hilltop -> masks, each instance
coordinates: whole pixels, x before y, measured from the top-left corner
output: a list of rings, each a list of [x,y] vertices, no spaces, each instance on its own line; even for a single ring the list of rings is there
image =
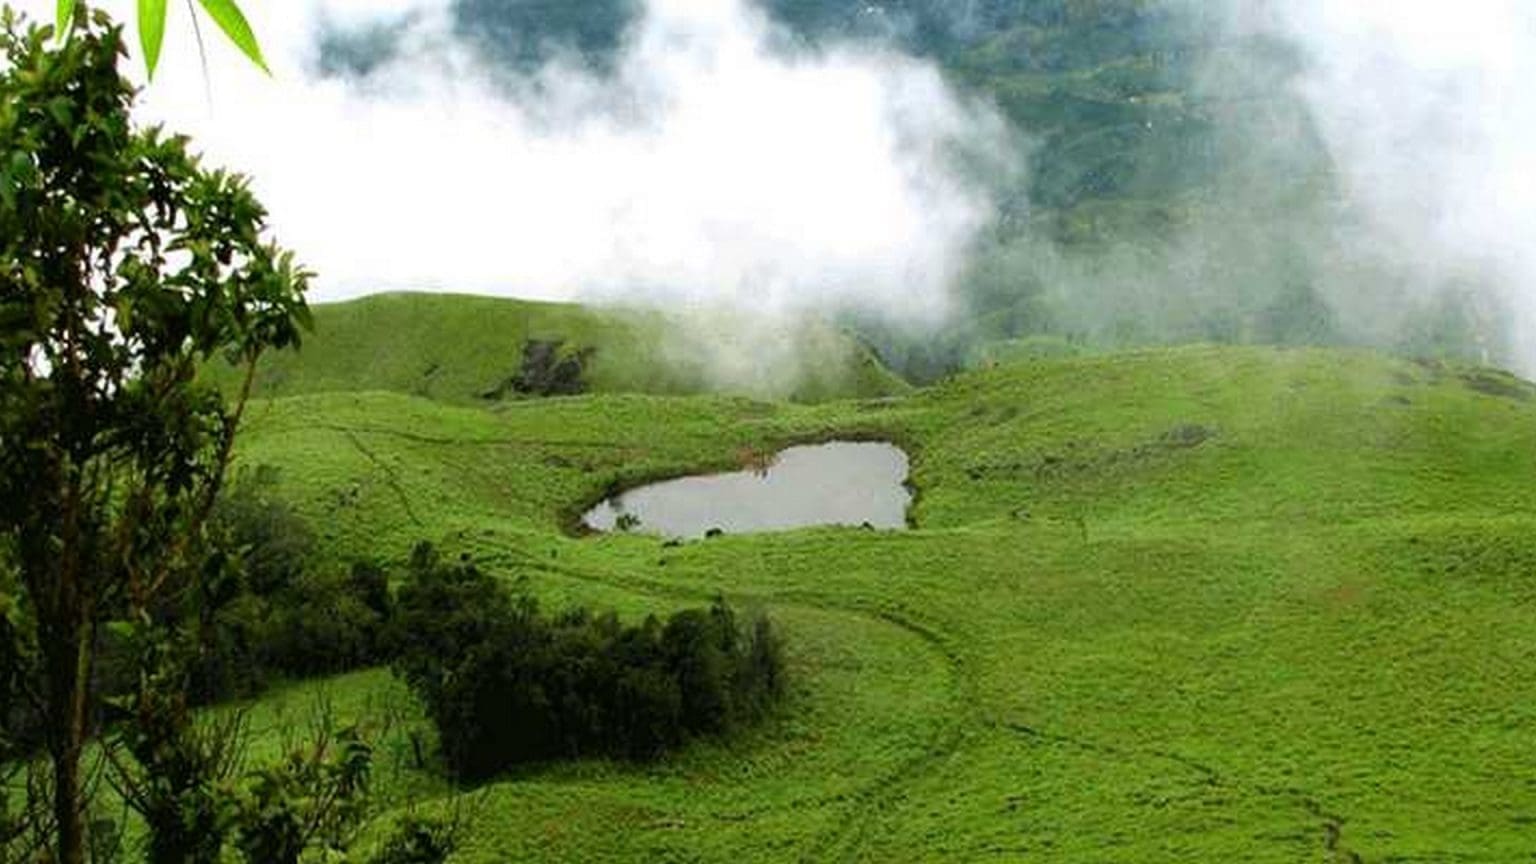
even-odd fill
[[[1492,370],[1334,350],[1197,347],[998,365],[901,398],[791,406],[714,396],[610,394],[512,402],[491,411],[387,392],[317,393],[253,405],[241,459],[279,467],[282,488],[321,529],[330,554],[399,556],[424,537],[529,587],[551,604],[594,603],[630,614],[670,609],[724,592],[734,602],[766,608],[786,626],[797,683],[789,712],[768,730],[722,744],[701,744],[654,766],[588,762],[529,770],[482,788],[463,860],[919,860],[1156,861],[1513,860],[1527,854],[1536,791],[1521,779],[1536,732],[1533,565],[1536,561],[1536,387]],[[894,534],[829,528],[667,545],[645,536],[573,537],[564,531],[581,508],[612,489],[648,478],[728,466],[794,441],[886,436],[912,453],[916,530]],[[382,670],[287,689],[255,707],[253,728],[273,731],[322,691],[345,717],[408,701]],[[447,807],[452,786],[408,765],[399,716],[380,748],[383,794],[400,806]]]
[[[255,393],[269,398],[323,392],[391,391],[457,404],[486,404],[518,396],[515,380],[524,369],[526,347],[532,341],[542,342],[560,357],[580,357],[582,391],[669,394],[716,391],[805,401],[882,396],[906,391],[907,385],[883,367],[870,350],[842,331],[824,323],[796,319],[765,335],[762,326],[739,317],[689,319],[646,310],[446,294],[391,293],[313,306],[314,330],[299,351],[267,356],[259,367]],[[229,390],[233,370],[215,366],[206,373]],[[762,355],[766,340],[771,340],[772,353]]]

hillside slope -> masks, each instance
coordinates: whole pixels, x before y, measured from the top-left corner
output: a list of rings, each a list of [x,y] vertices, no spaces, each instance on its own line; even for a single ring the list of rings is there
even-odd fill
[[[743,319],[720,318],[692,321],[648,311],[461,295],[392,293],[313,307],[315,329],[301,350],[264,357],[256,383],[257,395],[272,397],[334,391],[393,391],[457,404],[482,404],[512,395],[506,383],[522,369],[524,346],[530,340],[562,342],[572,351],[591,350],[583,378],[591,392],[677,394],[715,391],[807,401],[889,395],[909,389],[856,340],[825,324],[798,321],[792,334],[766,333]],[[234,370],[220,366],[207,374],[227,387]]]
[[[314,395],[254,405],[241,458],[280,466],[284,488],[321,527],[332,554],[402,557],[413,540],[429,537],[531,587],[553,604],[592,602],[631,614],[676,607],[723,591],[736,602],[765,606],[786,624],[798,686],[789,713],[771,729],[734,742],[698,746],[652,767],[586,763],[531,770],[484,788],[461,861],[1246,861],[1509,861],[1530,858],[1536,793],[1527,769],[1536,737],[1536,644],[1536,389],[1503,373],[1334,351],[1192,348],[994,368],[900,399],[795,407],[712,397],[591,396],[472,410],[386,393]],[[913,452],[917,531],[821,530],[668,545],[640,535],[574,539],[560,529],[612,485],[735,462],[788,441],[886,434]],[[254,728],[278,730],[318,690],[352,717],[407,699],[382,671],[280,693],[256,707]],[[449,808],[451,786],[409,766],[398,721],[380,748],[386,799]]]

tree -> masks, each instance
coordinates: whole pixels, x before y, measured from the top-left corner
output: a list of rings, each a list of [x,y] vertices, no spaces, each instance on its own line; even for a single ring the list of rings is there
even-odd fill
[[[555,616],[542,615],[532,596],[508,592],[501,580],[466,561],[446,564],[424,543],[412,555],[411,571],[399,593],[395,619],[397,649],[394,671],[412,688],[437,730],[444,764],[461,779],[481,780],[522,762],[599,755],[650,759],[694,737],[729,733],[764,718],[784,695],[784,649],[769,618],[758,613],[744,629],[723,597],[709,608],[679,610],[664,622],[652,615],[637,625],[623,625],[613,613],[598,615],[580,607]]]
[[[124,50],[121,32],[103,13],[79,11],[73,38],[54,48],[51,28],[29,28],[9,9],[0,14],[0,293],[0,567],[14,570],[37,671],[24,690],[44,724],[44,744],[53,771],[52,815],[58,862],[81,863],[85,842],[81,755],[94,721],[90,690],[100,626],[107,620],[139,617],[169,584],[196,584],[205,524],[223,483],[257,361],[264,351],[297,344],[309,315],[303,297],[310,275],[264,236],[264,211],[240,176],[203,167],[184,139],[134,127],[129,118],[135,94],[117,67]],[[244,384],[231,400],[198,380],[198,367],[219,355],[244,366]]]

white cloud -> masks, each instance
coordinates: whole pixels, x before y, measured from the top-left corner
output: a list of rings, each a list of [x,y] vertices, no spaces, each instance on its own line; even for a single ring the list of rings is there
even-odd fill
[[[350,22],[422,8],[420,2],[245,2],[274,69],[272,80],[253,71],[222,39],[210,36],[210,81],[203,78],[184,6],[174,3],[165,64],[144,99],[146,114],[192,135],[211,160],[252,174],[280,239],[320,273],[319,296],[334,298],[387,289],[437,289],[528,296],[659,300],[697,305],[724,303],[775,311],[855,305],[884,309],[900,319],[933,320],[945,311],[948,287],[971,240],[991,215],[989,197],[954,168],[955,149],[1006,156],[1006,131],[995,115],[956,96],[932,66],[891,53],[851,50],[791,59],[768,50],[769,25],[741,0],[652,0],[620,59],[614,81],[599,82],[571,68],[551,68],[513,100],[451,43],[441,0],[414,24],[411,50],[365,89],[307,76],[316,21]],[[34,14],[48,15],[52,3],[32,0]],[[107,4],[120,17],[129,3]]]
[[[1431,0],[1290,0],[1276,18],[1281,31],[1307,48],[1314,63],[1302,87],[1338,168],[1348,198],[1366,218],[1366,231],[1356,242],[1376,245],[1392,256],[1407,281],[1429,286],[1453,282],[1476,285],[1515,311],[1516,359],[1525,373],[1536,372],[1536,150],[1536,11],[1527,0],[1466,0],[1452,4]]]

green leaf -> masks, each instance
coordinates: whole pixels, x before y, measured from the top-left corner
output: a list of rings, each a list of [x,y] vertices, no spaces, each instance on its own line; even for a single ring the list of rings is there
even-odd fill
[[[138,0],[139,26],[140,41],[148,74],[152,80],[158,63],[164,36],[167,13],[167,0]]]
[[[254,63],[265,72],[271,74],[263,56],[255,35],[245,17],[233,0],[198,0],[204,9],[232,42]]]
[[[73,21],[76,0],[57,0],[57,35],[61,40],[65,38],[69,31]]]
[[[71,128],[71,103],[68,97],[60,96],[50,100],[47,104],[47,110],[56,124],[66,129]]]

